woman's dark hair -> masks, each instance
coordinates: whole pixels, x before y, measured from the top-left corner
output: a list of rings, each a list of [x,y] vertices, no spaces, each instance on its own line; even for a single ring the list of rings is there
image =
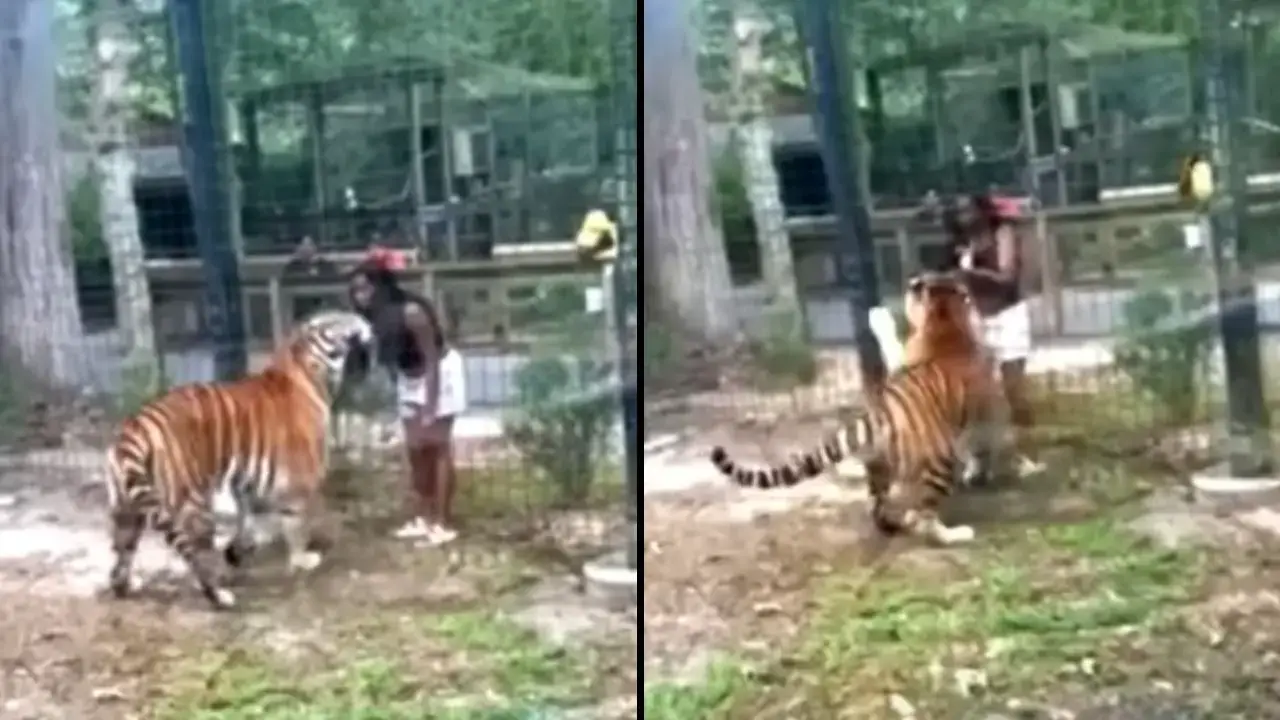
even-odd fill
[[[966,203],[962,203],[952,196],[941,202],[940,213],[941,223],[947,238],[947,251],[946,255],[949,266],[941,269],[945,270],[952,269],[958,264],[959,252],[969,246],[975,238],[987,233],[993,233],[1002,226],[1012,222],[1010,218],[1006,217],[997,201],[988,193],[969,195]]]
[[[425,297],[404,289],[400,284],[395,272],[376,261],[365,261],[352,270],[349,277],[365,276],[373,287],[373,294],[367,306],[357,309],[373,325],[377,341],[379,363],[393,370],[419,366],[423,361],[421,354],[411,338],[405,325],[404,305],[415,302],[426,313],[436,332],[438,351],[444,352],[444,331],[433,303]]]
[[[409,293],[402,288],[394,271],[375,261],[365,261],[353,269],[350,274],[350,279],[360,275],[366,277],[374,289],[373,297],[367,308],[360,308],[360,312],[372,322],[377,310],[389,304],[401,304],[409,299]],[[349,294],[353,291],[349,287]]]

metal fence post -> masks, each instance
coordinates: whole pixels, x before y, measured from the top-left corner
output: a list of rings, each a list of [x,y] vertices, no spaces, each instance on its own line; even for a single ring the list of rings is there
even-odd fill
[[[628,532],[626,555],[628,569],[637,570],[639,559],[638,544],[642,465],[639,419],[639,361],[636,356],[638,349],[639,316],[637,287],[638,275],[637,171],[637,28],[636,3],[629,0],[615,0],[612,4],[614,33],[612,69],[615,168],[617,211],[615,215],[619,231],[617,260],[612,272],[612,318],[619,355],[618,370],[623,429],[625,497]]]
[[[1200,0],[1201,48],[1205,82],[1205,109],[1201,127],[1212,165],[1222,181],[1208,208],[1219,326],[1222,342],[1228,411],[1229,461],[1231,475],[1245,477],[1268,473],[1271,463],[1268,414],[1263,390],[1257,302],[1251,271],[1244,267],[1250,260],[1248,243],[1243,231],[1248,211],[1247,155],[1241,143],[1244,95],[1243,58],[1246,27],[1242,7],[1230,0]]]
[[[232,241],[228,199],[230,184],[223,175],[233,172],[219,152],[226,147],[221,63],[210,52],[206,11],[212,10],[201,0],[168,0],[179,73],[182,77],[184,141],[184,162],[199,252],[204,271],[208,330],[215,343],[214,367],[216,377],[225,380],[243,376],[248,366],[238,260]]]
[[[841,285],[849,294],[854,335],[864,387],[883,381],[885,368],[878,344],[869,327],[868,311],[880,302],[875,251],[868,208],[860,200],[863,196],[859,187],[857,134],[859,119],[853,108],[849,90],[853,78],[841,70],[849,58],[838,3],[828,0],[800,0],[798,23],[806,49],[815,127],[818,135],[840,240],[837,256],[837,275]]]

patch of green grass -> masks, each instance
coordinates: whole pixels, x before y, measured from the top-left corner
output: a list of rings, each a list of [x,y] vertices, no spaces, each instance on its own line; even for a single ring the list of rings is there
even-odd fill
[[[513,460],[503,467],[469,469],[461,473],[457,493],[457,511],[460,517],[479,520],[496,519],[509,522],[514,518],[531,518],[544,519],[548,513],[558,509],[565,509],[559,499],[556,486],[531,468],[521,467],[517,461]],[[620,467],[612,463],[606,463],[598,468],[588,494],[577,509],[596,509],[620,507],[625,496],[623,477]]]
[[[481,669],[476,678],[502,696],[553,704],[569,703],[582,698],[587,687],[587,668],[562,648],[550,646],[540,641],[536,634],[505,618],[486,613],[469,612],[438,616],[425,621],[425,629],[441,638],[462,657],[462,662]]]
[[[752,684],[750,677],[739,664],[723,659],[710,664],[704,678],[699,682],[686,684],[670,682],[656,683],[645,688],[643,696],[644,717],[648,720],[687,720],[695,718],[709,720],[728,717],[736,698],[748,690]]]
[[[202,656],[178,665],[153,706],[155,720],[494,720],[537,717],[553,709],[586,704],[592,675],[588,660],[546,645],[533,633],[494,613],[465,612],[428,617],[404,618],[374,617],[342,633],[340,645],[327,652],[285,657],[244,641],[232,647],[210,648]]]
[[[1177,612],[1196,597],[1208,563],[1197,551],[1174,551],[1158,547],[1134,535],[1112,518],[1070,525],[1019,526],[981,537],[973,548],[957,554],[910,553],[891,561],[884,570],[871,576],[866,568],[852,569],[818,589],[814,613],[799,643],[776,674],[786,677],[785,683],[750,682],[724,669],[695,687],[659,689],[646,694],[646,708],[670,717],[749,717],[787,713],[795,717],[875,717],[884,712],[885,697],[894,692],[910,699],[922,717],[954,717],[961,707],[977,711],[994,697],[1035,698],[1040,692],[1075,683],[1090,687],[1124,682],[1135,671],[1124,664],[1139,638],[1166,635],[1178,622]],[[958,671],[981,674],[981,686],[972,697],[957,689]]]

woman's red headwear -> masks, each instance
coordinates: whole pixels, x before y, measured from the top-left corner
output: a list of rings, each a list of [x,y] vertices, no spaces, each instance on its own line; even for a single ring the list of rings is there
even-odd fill
[[[1001,195],[987,195],[985,205],[982,209],[992,217],[999,220],[1011,220],[1016,219],[1022,215],[1023,199]]]
[[[403,252],[380,245],[371,245],[366,254],[365,261],[386,270],[395,271],[404,270],[407,266],[407,261]]]

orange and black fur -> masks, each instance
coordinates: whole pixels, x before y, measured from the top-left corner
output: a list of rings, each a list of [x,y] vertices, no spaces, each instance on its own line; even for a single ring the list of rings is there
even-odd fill
[[[906,363],[867,399],[867,404],[813,450],[793,458],[790,463],[770,468],[740,468],[721,447],[713,450],[711,459],[718,469],[741,485],[762,488],[793,485],[819,475],[846,457],[858,457],[866,464],[872,501],[872,519],[883,532],[919,535],[943,545],[971,540],[975,532],[968,526],[946,527],[938,515],[939,506],[965,471],[975,466],[975,457],[984,453],[993,420],[994,369],[973,324],[970,297],[957,275],[929,272],[911,280],[908,311],[914,329],[907,343]]]
[[[215,568],[213,497],[220,492],[229,492],[236,505],[238,526],[223,556],[229,565],[238,567],[253,548],[253,515],[263,512],[279,513],[292,569],[309,570],[320,564],[320,553],[309,552],[310,524],[319,510],[321,482],[327,469],[327,435],[333,396],[345,379],[356,379],[366,370],[374,333],[366,320],[350,312],[322,312],[301,324],[264,371],[237,382],[190,385],[176,388],[147,404],[123,424],[108,454],[108,485],[114,561],[108,584],[118,598],[128,594],[133,561],[141,536],[148,527],[157,530],[188,565],[209,602],[219,610],[235,605],[235,595],[221,584],[222,568]]]

